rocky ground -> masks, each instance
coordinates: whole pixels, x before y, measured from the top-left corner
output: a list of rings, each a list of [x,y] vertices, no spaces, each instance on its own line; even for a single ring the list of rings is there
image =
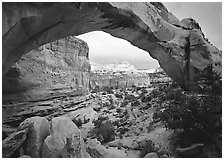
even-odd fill
[[[216,140],[209,141],[193,141],[186,145],[178,141],[182,132],[181,129],[173,129],[167,125],[161,117],[166,115],[161,114],[166,111],[166,105],[171,103],[172,99],[168,101],[163,95],[163,100],[161,100],[161,95],[167,94],[166,91],[172,84],[160,83],[147,86],[115,89],[105,88],[98,91],[93,91],[88,95],[84,96],[70,95],[63,96],[36,102],[11,105],[3,105],[3,127],[2,131],[3,135],[3,157],[19,157],[23,156],[36,157],[81,157],[126,158],[134,158],[145,157],[152,158],[159,157],[163,158],[174,157],[220,157],[221,134],[216,135]],[[181,94],[187,94],[179,89]],[[182,140],[187,139],[185,135]],[[17,110],[13,109],[16,105]]]

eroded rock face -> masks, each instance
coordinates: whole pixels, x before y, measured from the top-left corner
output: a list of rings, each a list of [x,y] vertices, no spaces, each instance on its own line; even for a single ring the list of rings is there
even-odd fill
[[[81,40],[71,36],[66,38],[60,39],[42,46],[37,49],[33,50],[26,54],[22,56],[20,60],[16,64],[12,66],[8,73],[3,77],[3,101],[19,101],[38,100],[53,96],[61,93],[72,92],[76,91],[83,92],[88,91],[89,86],[90,66],[88,59],[88,55],[89,51],[88,46],[85,42]]]
[[[146,71],[137,70],[135,67],[128,62],[124,61],[120,61],[113,64],[102,65],[91,62],[91,67],[90,82],[90,86],[92,89],[96,88],[111,87],[115,88],[124,87],[130,87],[134,85],[149,85],[151,80],[151,79],[148,72]]]
[[[113,2],[99,3],[95,2],[91,3],[85,3],[76,2],[74,3],[3,3],[3,75],[7,73],[12,65],[20,59],[22,55],[35,48],[52,41],[72,35],[79,35],[88,32],[98,30],[107,32],[114,36],[127,40],[132,44],[148,52],[151,56],[159,61],[160,65],[168,75],[182,86],[186,88],[190,88],[202,73],[212,64],[215,73],[221,75],[221,52],[215,47],[207,41],[198,26],[186,24],[186,21],[181,22],[166,9],[162,3]]]

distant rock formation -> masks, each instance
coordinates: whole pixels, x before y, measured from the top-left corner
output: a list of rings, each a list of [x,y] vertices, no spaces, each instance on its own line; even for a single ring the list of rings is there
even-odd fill
[[[2,60],[3,66],[3,76],[9,71],[12,65],[20,59],[26,53],[33,49],[45,44],[61,38],[73,35],[78,35],[97,30],[107,32],[114,36],[127,40],[132,44],[146,51],[155,59],[157,59],[161,67],[172,79],[176,81],[184,88],[193,90],[198,87],[197,83],[202,75],[210,75],[211,72],[221,76],[221,51],[208,42],[201,30],[198,23],[191,19],[179,20],[167,10],[163,4],[158,2],[109,2],[95,2],[47,3],[38,3],[34,2],[28,3],[12,3],[4,2],[2,14],[3,16],[3,46],[2,50],[3,54]]]
[[[91,62],[91,71],[90,82],[90,86],[93,90],[96,87],[102,88],[105,87],[111,87],[115,88],[124,87],[129,87],[139,85],[150,85],[150,83],[156,81],[152,78],[154,78],[154,76],[150,74],[160,71],[156,69],[138,70],[132,65],[128,62],[124,61],[120,61],[113,64],[102,65]],[[159,81],[159,76],[158,74],[156,80]],[[165,79],[169,79],[166,75]]]
[[[72,93],[78,90],[80,93],[88,91],[89,87],[90,65],[88,59],[89,49],[86,43],[83,41],[74,37],[67,37],[47,44],[42,46],[37,49],[33,50],[26,54],[22,56],[20,60],[16,64],[12,66],[8,73],[4,75],[3,80],[3,102],[12,101],[16,102],[23,101],[33,101],[48,98],[59,94]]]

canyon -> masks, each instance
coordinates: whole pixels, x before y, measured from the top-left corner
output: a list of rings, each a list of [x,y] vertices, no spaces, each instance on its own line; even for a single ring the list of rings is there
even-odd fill
[[[3,2],[2,72],[2,117],[3,157],[70,158],[134,158],[211,157],[220,157],[221,135],[221,108],[220,97],[222,70],[221,66],[222,60],[221,56],[222,52],[208,41],[203,33],[199,24],[191,18],[187,18],[180,21],[159,2],[144,3],[132,2],[73,2],[57,3],[31,2],[27,3],[19,2]],[[97,30],[106,32],[116,37],[124,39],[136,46],[148,52],[150,56],[159,62],[161,69],[157,72],[151,73],[137,70],[130,64],[123,62],[111,65],[103,66],[90,62],[88,44],[74,36]],[[192,136],[191,130],[196,123],[203,133],[198,134],[198,129]],[[191,133],[183,138],[179,137],[185,129]],[[201,103],[205,106],[202,110]],[[188,118],[193,116],[193,120]]]
[[[101,65],[93,62],[91,62],[90,84],[91,89],[100,89],[105,87],[120,88],[129,88],[133,86],[148,86],[156,80],[156,82],[167,82],[172,80],[165,74],[165,73],[161,68],[153,69],[138,70],[132,65],[128,62],[123,60],[124,61],[118,61],[112,64]],[[156,78],[152,75],[157,75],[157,77]]]

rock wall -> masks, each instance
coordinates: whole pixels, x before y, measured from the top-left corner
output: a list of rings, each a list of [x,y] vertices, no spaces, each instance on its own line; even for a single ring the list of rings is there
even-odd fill
[[[31,50],[49,42],[72,35],[78,35],[92,31],[98,30],[107,32],[116,37],[124,39],[128,41],[132,44],[148,52],[153,58],[157,59],[160,65],[169,76],[180,84],[183,88],[193,89],[198,87],[197,84],[202,74],[211,74],[207,71],[209,67],[215,73],[221,76],[221,52],[214,46],[208,42],[198,26],[193,24],[193,20],[187,21],[180,21],[166,9],[162,3],[154,2],[150,3],[144,2],[107,2],[103,3],[93,2],[89,3],[85,2],[63,3],[6,3],[3,4],[3,56],[2,60],[3,64],[3,74],[6,74],[14,63],[18,61],[23,55]]]
[[[113,73],[109,74],[111,73],[100,74],[96,73],[91,73],[90,80],[90,85],[93,89],[97,86],[100,88],[106,87],[121,88],[130,87],[134,85],[149,85],[151,80],[148,74],[147,73],[143,74],[137,74],[131,73],[127,74]]]
[[[35,101],[48,98],[62,94],[70,93],[75,93],[77,90],[79,94],[88,91],[89,87],[90,65],[88,58],[89,50],[88,46],[85,42],[81,40],[71,36],[71,37],[64,38],[42,46],[29,52],[21,57],[19,61],[12,66],[8,73],[3,76],[3,102]]]

